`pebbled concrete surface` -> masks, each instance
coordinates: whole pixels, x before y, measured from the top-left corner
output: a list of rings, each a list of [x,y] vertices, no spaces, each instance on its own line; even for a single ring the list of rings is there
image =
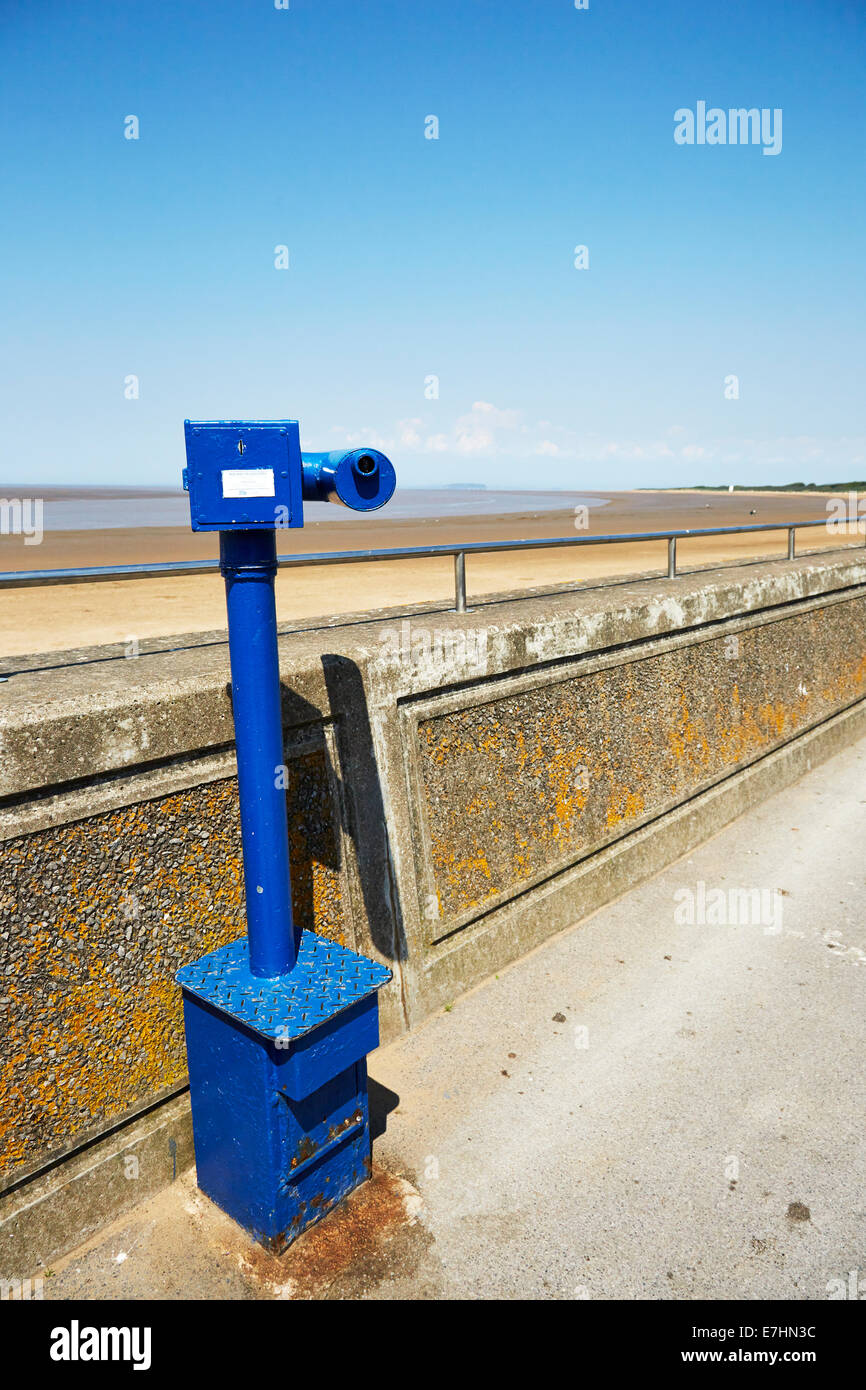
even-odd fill
[[[374,1147],[379,1174],[349,1205],[279,1258],[264,1256],[194,1189],[189,1173],[43,1276],[45,1297],[655,1299],[737,1298],[828,1299],[835,1281],[858,1269],[866,1293],[866,1158],[863,1139],[866,958],[866,741],[860,741],[733,824],[695,852],[471,992],[370,1059],[379,1136]],[[760,890],[739,921],[743,906],[729,890]]]

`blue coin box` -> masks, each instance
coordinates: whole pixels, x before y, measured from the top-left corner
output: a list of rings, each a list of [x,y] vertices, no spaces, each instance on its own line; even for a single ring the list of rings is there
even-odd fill
[[[194,531],[232,531],[303,526],[303,469],[298,422],[290,420],[272,421],[227,421],[211,422],[186,420],[185,425],[187,463],[182,479],[190,497],[191,525]]]

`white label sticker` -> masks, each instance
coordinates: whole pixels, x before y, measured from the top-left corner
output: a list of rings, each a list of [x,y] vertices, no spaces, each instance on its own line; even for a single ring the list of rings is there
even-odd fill
[[[250,498],[275,496],[274,473],[272,469],[243,469],[239,470],[222,470],[222,498]]]

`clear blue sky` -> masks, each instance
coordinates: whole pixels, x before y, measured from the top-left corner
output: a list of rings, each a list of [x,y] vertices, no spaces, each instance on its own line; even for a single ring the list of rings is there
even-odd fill
[[[177,482],[183,456],[183,417],[298,417],[307,449],[367,441],[389,450],[405,484],[463,481],[576,488],[865,477],[864,298],[866,5],[860,0],[591,0],[585,12],[564,0],[295,0],[283,11],[269,0],[1,0],[2,110],[3,478],[16,482]],[[678,146],[673,139],[675,110],[708,106],[783,109],[783,148],[775,157],[754,146]],[[574,269],[575,245],[589,246],[589,270]],[[274,269],[277,245],[289,246],[290,269]],[[141,122],[138,141],[123,138],[128,114]],[[439,117],[439,140],[424,139],[426,116]],[[439,399],[425,399],[425,377],[439,376]],[[727,375],[739,377],[739,400],[724,398]],[[124,399],[127,376],[139,377],[139,400]]]

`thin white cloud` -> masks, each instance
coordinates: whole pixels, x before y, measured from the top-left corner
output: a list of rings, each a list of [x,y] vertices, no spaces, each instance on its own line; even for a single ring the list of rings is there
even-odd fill
[[[394,453],[404,452],[414,457],[446,454],[483,461],[541,458],[578,466],[606,463],[644,470],[658,472],[661,464],[667,477],[676,469],[700,470],[700,477],[711,478],[714,469],[735,469],[759,482],[763,472],[784,468],[793,480],[798,472],[825,473],[830,469],[842,476],[862,466],[866,451],[866,437],[821,437],[803,435],[771,438],[690,437],[682,424],[669,425],[661,437],[610,438],[557,425],[546,419],[531,422],[522,411],[479,399],[443,429],[433,412],[397,421],[389,434],[370,427],[349,431],[336,425],[330,433],[334,442],[353,447],[363,443]]]

